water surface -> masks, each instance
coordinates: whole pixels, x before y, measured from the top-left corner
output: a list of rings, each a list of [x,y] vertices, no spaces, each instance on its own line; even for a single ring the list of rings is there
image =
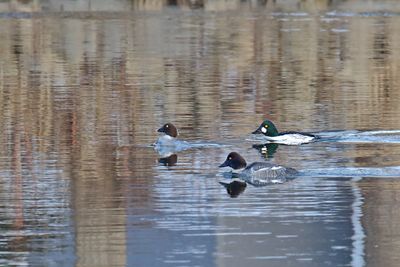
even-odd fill
[[[396,1],[295,1],[260,1],[259,5],[241,1],[170,5],[175,1],[92,3],[24,1],[0,5],[0,130],[2,134],[0,141],[0,265],[15,266],[365,266],[397,266],[400,248],[398,200],[400,181],[393,171],[400,165],[400,92],[400,10]],[[218,182],[223,178],[223,171],[217,168],[231,151],[240,152],[248,162],[266,160],[302,170],[307,174],[286,184],[263,187],[247,186],[242,193],[232,198]],[[275,122],[279,130],[298,130],[342,137],[334,140],[299,146],[269,146],[261,154],[246,138],[266,117]],[[179,128],[181,139],[197,142],[212,142],[222,145],[181,151],[167,161],[150,146],[158,136],[156,130],[169,120]],[[326,170],[325,175],[315,175],[317,170]]]

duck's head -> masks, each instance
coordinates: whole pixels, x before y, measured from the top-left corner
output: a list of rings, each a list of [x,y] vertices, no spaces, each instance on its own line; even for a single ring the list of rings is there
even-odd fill
[[[178,134],[176,127],[171,123],[166,123],[161,128],[157,130],[157,132],[161,132],[172,137],[176,138]]]
[[[266,120],[261,123],[261,125],[251,134],[262,134],[268,136],[278,136],[279,134],[278,130],[277,129],[273,123],[269,120]]]
[[[236,152],[231,152],[227,157],[224,163],[223,163],[218,167],[230,167],[236,170],[239,169],[245,168],[247,164],[243,157],[239,154]]]

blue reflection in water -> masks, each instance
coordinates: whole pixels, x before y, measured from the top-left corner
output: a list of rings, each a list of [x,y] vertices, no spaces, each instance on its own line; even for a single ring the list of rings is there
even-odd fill
[[[351,266],[360,267],[365,265],[364,255],[365,255],[364,245],[365,241],[365,233],[361,222],[362,216],[362,210],[363,198],[360,190],[358,187],[356,182],[360,180],[360,178],[354,178],[352,184],[354,199],[352,206],[353,210],[352,218],[351,216],[353,227],[353,234],[352,238],[353,242],[352,257]]]
[[[144,251],[147,255],[139,259],[132,257],[131,262],[138,260],[144,264],[154,264],[171,263],[194,266],[214,266],[220,264],[240,266],[246,263],[255,266],[264,266],[267,259],[270,266],[280,266],[283,260],[287,262],[296,262],[297,266],[317,266],[323,261],[328,266],[347,266],[351,260],[356,237],[358,246],[364,242],[355,234],[354,217],[354,201],[353,183],[351,179],[321,179],[305,177],[283,185],[259,188],[252,187],[237,198],[221,198],[221,194],[225,196],[224,188],[216,184],[214,179],[202,176],[184,175],[171,171],[160,171],[160,176],[154,190],[157,201],[154,208],[154,216],[129,216],[129,239],[134,240],[138,237],[147,237],[140,244],[145,246]],[[134,241],[131,245],[139,250]],[[152,250],[153,246],[161,249]],[[140,221],[142,226],[138,229]]]
[[[74,230],[72,220],[72,212],[69,205],[70,187],[69,180],[63,178],[63,174],[58,170],[54,160],[46,159],[46,155],[36,153],[33,162],[27,161],[15,166],[13,170],[7,171],[3,170],[2,174],[0,196],[3,203],[0,212],[1,219],[0,226],[3,230],[1,236],[0,246],[1,254],[0,264],[9,265],[48,266],[74,265],[76,259],[73,246],[74,242]]]

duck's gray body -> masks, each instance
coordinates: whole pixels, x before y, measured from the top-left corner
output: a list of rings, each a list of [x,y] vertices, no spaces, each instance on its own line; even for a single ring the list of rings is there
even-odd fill
[[[238,172],[238,176],[245,181],[251,184],[260,186],[263,185],[272,184],[283,183],[292,178],[299,173],[295,169],[286,167],[279,165],[266,162],[254,162],[242,170],[243,171]]]

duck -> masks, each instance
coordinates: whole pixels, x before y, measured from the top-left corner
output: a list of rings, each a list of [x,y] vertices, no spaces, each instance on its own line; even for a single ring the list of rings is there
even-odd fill
[[[177,128],[171,123],[167,123],[157,130],[157,132],[162,133],[164,133],[164,135],[159,138],[156,143],[163,143],[163,145],[172,145],[174,140],[176,140],[178,133]]]
[[[288,131],[279,133],[276,127],[271,120],[264,120],[261,124],[256,130],[251,133],[254,134],[261,134],[270,142],[281,144],[290,145],[297,145],[309,143],[316,141],[320,137],[313,134],[301,132],[293,131]]]
[[[230,152],[225,161],[218,167],[231,167],[234,175],[252,185],[257,186],[262,186],[270,184],[276,184],[283,183],[297,175],[298,173],[295,169],[267,162],[255,162],[248,165],[244,158],[240,154],[236,152]]]
[[[177,139],[178,135],[178,131],[174,124],[168,122],[156,131],[160,133],[165,133],[157,139],[157,141],[153,144],[156,150],[165,157],[170,155],[174,153],[175,152],[187,149],[190,147],[189,143],[185,141],[179,140]]]

